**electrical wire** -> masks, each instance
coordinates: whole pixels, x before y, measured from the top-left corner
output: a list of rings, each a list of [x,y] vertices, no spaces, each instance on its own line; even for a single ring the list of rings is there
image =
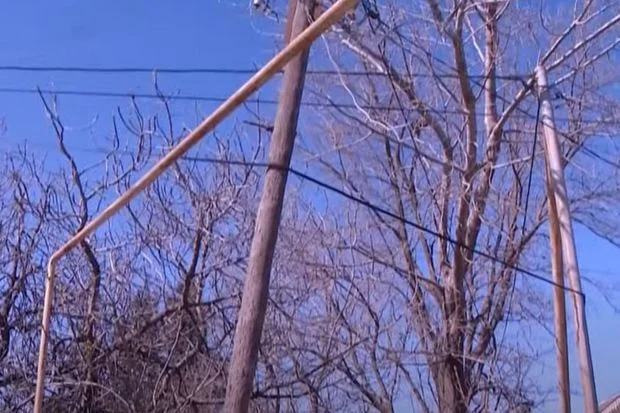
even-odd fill
[[[496,263],[500,264],[517,272],[546,283],[580,295],[585,297],[585,294],[565,286],[560,285],[552,280],[542,275],[534,273],[534,272],[509,263],[488,253],[462,243],[454,239],[447,235],[423,226],[405,218],[399,216],[395,213],[383,208],[364,199],[346,192],[334,186],[293,168],[271,163],[228,160],[219,158],[203,157],[192,157],[191,156],[181,158],[190,161],[207,163],[250,166],[285,170],[294,175],[366,207],[371,210],[394,219],[419,230],[425,233],[446,241],[454,246],[468,250],[479,256],[486,258]]]
[[[0,87],[0,93],[13,94],[46,94],[62,96],[75,96],[109,98],[119,98],[159,100],[168,100],[221,103],[227,100],[227,98],[204,95],[166,95],[150,93],[111,92],[95,90],[83,90],[30,88]],[[414,113],[417,109],[395,107],[380,105],[358,105],[347,103],[339,103],[333,102],[327,103],[306,101],[301,103],[301,106],[317,108],[340,108],[357,110],[361,109],[366,110],[405,111]],[[427,111],[438,115],[466,115],[466,112],[462,110],[455,110],[426,108]],[[277,100],[271,99],[254,98],[245,100],[246,103],[272,105],[277,105]],[[589,119],[581,122],[585,124],[603,124],[618,125],[618,121]],[[520,110],[521,114],[515,114],[511,115],[512,118],[533,119],[534,115],[524,110]],[[557,122],[568,121],[571,119],[565,118],[556,118]],[[481,114],[478,116],[485,116]]]
[[[554,286],[562,288],[566,291],[573,292],[585,297],[585,294],[565,286],[559,284],[544,276],[510,263],[485,252],[464,244],[454,239],[447,235],[423,226],[405,218],[399,216],[395,213],[381,207],[357,196],[348,193],[336,187],[295,169],[294,168],[265,162],[253,162],[242,160],[235,160],[212,157],[192,156],[182,156],[179,160],[194,162],[229,165],[246,166],[284,170],[298,177],[359,204],[377,213],[387,216],[435,237],[442,239],[453,245],[470,251],[477,255],[493,261],[522,274]],[[88,151],[104,152],[104,149],[94,149]],[[129,154],[131,152],[121,151]]]
[[[526,226],[529,203],[533,174],[539,126],[541,105],[542,103],[540,99],[538,99],[536,118],[530,164],[528,180],[526,194],[521,234],[524,235]],[[516,288],[516,280],[513,279],[510,288],[510,292],[506,314],[508,319],[512,312],[512,305]],[[499,347],[503,346],[508,327],[508,323],[505,323]]]
[[[421,231],[445,240],[455,246],[469,250],[473,253],[499,263],[518,272],[578,294],[582,293],[560,285],[545,277],[513,265],[484,252],[458,242],[446,235],[424,227],[371,203],[289,167],[288,172],[347,198],[377,212],[398,220]],[[254,73],[254,70],[244,69],[165,69],[157,70],[142,68],[100,68],[66,67],[0,66],[0,71],[48,71],[114,73],[144,72],[191,73],[226,73],[247,74]],[[195,96],[179,95],[167,97],[160,94],[134,93],[68,90],[51,90],[20,88],[0,88],[0,93],[39,93],[80,96],[161,99],[219,102],[224,102],[224,98],[209,96]],[[327,104],[316,102],[303,102],[301,105],[315,107],[336,107],[356,109],[403,110],[402,108],[378,106],[359,106],[351,104]],[[264,163],[250,163],[239,161],[226,161],[215,158],[196,158],[186,157],[182,159],[202,162],[240,164],[259,167],[279,167]],[[277,104],[276,100],[248,99],[249,103]],[[525,210],[527,211],[532,175],[532,168],[530,168]],[[457,114],[463,114],[463,111],[434,110],[428,109],[434,112],[444,114],[452,113]],[[314,74],[342,74],[342,72],[324,70],[326,71],[315,70]],[[379,74],[375,72],[349,72],[362,75]],[[540,101],[536,117],[536,134],[537,136],[538,121],[540,106]],[[530,114],[518,108],[527,118],[531,118]],[[600,124],[601,121],[591,120]],[[536,136],[533,143],[536,145]],[[526,217],[525,213],[524,218],[524,227]],[[453,77],[457,75],[445,75]],[[518,77],[520,81],[524,77]]]
[[[541,104],[541,100],[538,98],[538,105],[537,109],[535,125],[531,158],[529,174],[527,188],[525,201],[524,212],[522,227],[522,234],[525,232],[526,222],[532,181],[534,165],[538,134],[540,115]]]
[[[223,75],[251,75],[257,72],[255,69],[223,68],[177,68],[171,67],[167,68],[147,67],[102,67],[70,66],[37,66],[15,65],[0,65],[0,71],[9,72],[75,73],[100,74],[129,74],[134,73],[138,74],[151,73],[171,74],[180,75],[202,74]],[[313,75],[340,76],[340,75],[353,76],[388,77],[388,74],[374,71],[365,71],[345,70],[341,71],[332,69],[308,69],[306,74]],[[460,77],[456,74],[442,73],[435,74],[425,73],[415,73],[413,76],[423,78],[449,78],[456,79]],[[509,74],[507,75],[498,75],[497,79],[519,81],[525,79],[527,75],[515,74]],[[469,75],[470,78],[485,79],[485,75]],[[279,71],[280,75],[284,71]]]

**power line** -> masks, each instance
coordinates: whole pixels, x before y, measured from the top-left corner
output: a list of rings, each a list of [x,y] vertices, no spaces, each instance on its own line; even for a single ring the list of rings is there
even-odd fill
[[[538,98],[538,106],[536,116],[535,127],[533,139],[532,151],[528,181],[527,188],[524,210],[524,214],[522,226],[522,233],[526,232],[525,231],[526,221],[529,203],[530,194],[532,182],[533,173],[537,142],[538,135],[539,121],[540,116],[541,102]]]
[[[563,286],[544,276],[531,271],[509,263],[488,253],[466,245],[454,239],[447,235],[423,226],[368,201],[344,191],[298,170],[292,167],[286,167],[265,162],[254,162],[242,160],[235,160],[212,157],[192,156],[183,156],[178,159],[185,161],[215,164],[246,166],[265,168],[287,169],[289,173],[346,198],[363,206],[373,211],[394,219],[428,234],[444,240],[455,246],[468,250],[479,256],[483,257],[500,264],[517,272],[554,286],[562,288],[566,291],[574,292],[585,297],[584,293],[575,291],[569,287]],[[94,149],[85,151],[100,152],[106,151],[103,149]],[[120,151],[120,152],[129,154],[129,151]]]
[[[538,103],[537,108],[535,125],[529,172],[526,194],[522,226],[521,231],[522,236],[525,235],[525,230],[526,226],[530,195],[531,190],[537,143],[541,105],[541,100],[537,99]],[[516,288],[516,280],[513,279],[510,288],[510,293],[506,312],[508,317],[510,317],[512,310],[512,305]],[[508,327],[508,323],[505,323],[499,347],[503,346]]]
[[[37,94],[41,93],[55,95],[113,98],[126,98],[167,100],[190,101],[198,101],[216,103],[224,102],[227,98],[213,96],[197,95],[166,95],[150,93],[111,92],[94,90],[71,90],[61,89],[57,90],[36,88],[24,88],[0,87],[0,93],[33,94]],[[334,102],[326,103],[304,101],[301,106],[320,108],[327,108],[332,107],[350,109],[379,110],[402,111],[402,108],[377,105],[357,105],[349,103],[338,103]],[[276,105],[278,100],[272,99],[255,98],[253,99],[248,99],[244,102],[271,105]],[[428,111],[437,114],[465,114],[465,111],[453,110],[442,110],[427,108]],[[415,109],[404,109],[407,111],[415,111]]]
[[[509,263],[488,253],[462,243],[454,239],[447,235],[423,226],[370,202],[354,195],[348,193],[336,187],[295,169],[291,167],[287,167],[279,165],[262,162],[253,162],[229,160],[219,158],[199,157],[185,157],[181,159],[197,162],[261,167],[268,168],[285,169],[290,173],[313,183],[318,186],[328,190],[366,207],[371,210],[394,219],[428,234],[446,241],[453,245],[470,251],[479,256],[483,257],[500,264],[513,270],[538,280],[574,293],[585,296],[585,294],[572,289],[568,287],[557,284],[552,280],[542,275],[537,274],[531,271]]]
[[[256,69],[225,68],[175,68],[171,67],[167,68],[147,67],[102,67],[70,66],[38,66],[16,65],[0,65],[0,71],[15,72],[40,72],[104,74],[156,73],[181,75],[202,74],[222,75],[226,74],[233,75],[251,75],[257,73]],[[353,76],[389,77],[389,74],[375,71],[353,70],[319,69],[308,69],[307,74],[317,75],[336,76],[340,75]],[[449,78],[456,79],[460,77],[456,74],[444,73],[433,74],[427,73],[414,73],[413,76],[421,78]],[[518,74],[508,74],[506,75],[495,75],[497,79],[520,81],[526,79],[528,75]],[[469,75],[468,78],[485,79],[485,75]]]
[[[0,93],[15,94],[37,94],[41,93],[62,96],[74,96],[108,98],[117,98],[167,100],[220,103],[224,102],[227,98],[213,96],[197,95],[165,95],[153,93],[112,92],[96,90],[79,90],[63,89],[55,90],[51,89],[31,88],[0,87]],[[321,108],[338,108],[360,110],[375,110],[416,112],[418,110],[411,108],[402,108],[394,106],[374,105],[343,103],[333,102],[326,103],[304,101],[301,105],[306,107]],[[443,109],[425,108],[426,111],[439,115],[466,115],[466,111]],[[253,98],[255,99],[248,99],[244,102],[255,104],[277,105],[277,100],[271,99]],[[618,125],[618,122],[605,119],[598,120],[594,119],[580,120],[585,124],[603,124]],[[524,110],[520,110],[521,115],[515,114],[511,115],[512,118],[533,119],[534,115],[530,114]],[[567,118],[556,118],[557,121],[571,121]],[[484,116],[482,113],[478,116]]]

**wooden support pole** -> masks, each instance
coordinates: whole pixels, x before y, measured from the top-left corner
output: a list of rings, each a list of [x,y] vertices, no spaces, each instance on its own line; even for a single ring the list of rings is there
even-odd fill
[[[555,284],[553,292],[554,320],[554,326],[556,341],[556,356],[558,387],[560,394],[560,413],[571,413],[569,366],[567,337],[566,312],[563,267],[563,259],[561,245],[560,225],[557,213],[557,207],[554,193],[550,184],[550,171],[546,161],[546,189],[548,201],[552,275]]]
[[[280,222],[289,166],[293,149],[309,53],[309,47],[289,63],[285,69],[268,157],[268,163],[279,167],[267,168],[261,200],[259,204],[242,299],[235,331],[233,352],[230,364],[224,408],[224,413],[247,413],[257,364],[260,341],[267,307],[271,268]],[[293,39],[306,28],[316,6],[316,0],[289,0],[287,25],[285,31],[285,41]]]
[[[541,102],[541,111],[545,144],[546,159],[549,166],[549,184],[555,196],[564,263],[571,292],[573,307],[580,376],[584,397],[585,413],[598,413],[598,406],[585,309],[585,298],[582,291],[573,230],[564,175],[564,167],[554,123],[553,107],[550,101],[545,67],[539,66],[536,70],[539,95]]]
[[[48,263],[43,310],[34,406],[34,413],[42,413],[45,384],[45,371],[54,288],[55,270],[58,260],[65,255],[132,200],[163,173],[170,166],[194,146],[204,136],[211,131],[224,119],[298,54],[308,48],[310,44],[357,4],[357,0],[338,0],[306,29],[303,33],[296,37],[281,51],[223,103],[207,118],[169,152],[138,181],[62,246],[52,254]]]

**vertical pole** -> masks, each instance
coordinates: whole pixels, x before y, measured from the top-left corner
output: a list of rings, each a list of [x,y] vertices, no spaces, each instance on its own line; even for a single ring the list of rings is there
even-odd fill
[[[553,294],[554,318],[554,327],[556,339],[556,355],[558,387],[561,395],[560,402],[560,413],[571,413],[570,394],[569,364],[568,355],[565,296],[564,283],[560,228],[555,197],[550,181],[551,176],[549,166],[546,164],[546,189],[548,201],[551,255],[552,272],[553,280],[555,283]]]
[[[545,67],[539,66],[536,70],[541,106],[546,156],[549,167],[549,183],[554,194],[557,208],[563,257],[569,283],[573,304],[574,318],[579,364],[580,377],[583,390],[585,410],[586,413],[598,413],[598,406],[585,309],[585,298],[582,291],[573,230],[564,175],[563,162],[555,129],[553,110],[549,96]]]
[[[254,235],[251,246],[249,261],[234,338],[234,344],[227,385],[224,412],[229,413],[247,413],[256,367],[260,342],[267,304],[271,268],[279,227],[287,177],[296,133],[298,118],[310,48],[308,47],[289,63],[285,68],[268,158],[269,164],[278,166],[268,168],[264,180],[264,186],[257,214]],[[288,42],[304,30],[309,24],[309,17],[313,15],[316,0],[289,0],[287,23],[284,39]]]

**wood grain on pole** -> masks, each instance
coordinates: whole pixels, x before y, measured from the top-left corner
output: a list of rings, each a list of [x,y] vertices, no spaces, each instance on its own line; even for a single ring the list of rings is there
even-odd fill
[[[45,384],[45,371],[49,334],[48,330],[51,316],[54,288],[55,270],[58,260],[66,254],[126,205],[155,180],[170,166],[194,146],[205,135],[211,131],[224,119],[273,76],[278,72],[293,58],[303,50],[307,49],[310,44],[357,4],[357,0],[339,0],[297,37],[296,37],[281,51],[264,66],[169,152],[138,181],[82,229],[50,256],[48,264],[44,299],[35,395],[34,413],[42,413]]]
[[[546,177],[546,189],[548,201],[551,256],[552,276],[555,283],[553,294],[554,318],[554,328],[556,343],[556,356],[558,387],[560,394],[560,413],[570,413],[571,409],[570,398],[570,384],[566,318],[565,290],[564,289],[563,260],[561,242],[560,228],[555,197],[550,181],[550,171],[546,161],[545,163]]]
[[[554,123],[553,107],[550,101],[545,67],[540,66],[536,68],[537,80],[541,102],[541,111],[545,144],[546,156],[550,171],[549,178],[550,185],[555,196],[564,264],[571,292],[573,307],[580,377],[583,390],[585,413],[594,413],[598,412],[598,406],[585,308],[585,297],[582,292],[575,242],[564,175],[564,166]]]
[[[255,228],[240,308],[235,331],[233,352],[228,375],[224,412],[229,413],[246,413],[248,409],[255,373],[261,336],[267,305],[271,268],[278,232],[288,173],[288,169],[293,149],[309,53],[309,47],[301,53],[287,65],[284,72],[267,162],[281,167],[266,170],[263,190],[257,213]],[[314,10],[315,0],[289,0],[287,30],[291,31],[285,34],[285,39],[294,38],[307,27]]]

